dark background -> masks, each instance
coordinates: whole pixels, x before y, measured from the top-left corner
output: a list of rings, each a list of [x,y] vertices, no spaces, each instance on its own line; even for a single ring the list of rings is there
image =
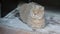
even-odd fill
[[[46,10],[47,8],[52,9],[56,10],[54,9],[59,10],[60,10],[60,0],[1,0],[1,17],[3,17],[11,11],[16,8],[19,3],[22,2],[27,3],[31,2],[35,2],[44,6],[45,6]]]

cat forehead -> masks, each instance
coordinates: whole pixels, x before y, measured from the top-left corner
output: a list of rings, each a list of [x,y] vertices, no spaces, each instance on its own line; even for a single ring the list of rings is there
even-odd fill
[[[44,7],[39,5],[35,5],[34,4],[33,9],[37,9],[44,10]]]

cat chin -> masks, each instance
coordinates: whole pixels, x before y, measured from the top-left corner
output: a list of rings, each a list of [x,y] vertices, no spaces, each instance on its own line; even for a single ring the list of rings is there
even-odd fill
[[[36,16],[32,16],[32,18],[39,19],[40,19],[44,16],[40,16],[34,15]]]

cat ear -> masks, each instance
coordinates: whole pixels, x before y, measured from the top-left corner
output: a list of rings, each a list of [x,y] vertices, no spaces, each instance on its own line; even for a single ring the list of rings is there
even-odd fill
[[[44,10],[44,7],[42,6],[39,7],[40,10]]]

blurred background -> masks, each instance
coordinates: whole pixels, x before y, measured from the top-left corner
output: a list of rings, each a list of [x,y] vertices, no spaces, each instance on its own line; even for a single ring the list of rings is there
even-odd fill
[[[45,10],[54,10],[51,12],[55,12],[60,13],[60,0],[1,0],[0,6],[1,8],[1,17],[3,17],[16,8],[19,3],[23,2],[24,3],[35,2],[45,7]]]

